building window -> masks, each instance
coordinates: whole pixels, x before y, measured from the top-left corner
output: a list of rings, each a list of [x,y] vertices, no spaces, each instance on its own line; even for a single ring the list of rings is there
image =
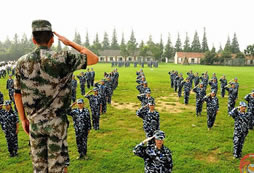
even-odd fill
[[[113,57],[110,57],[110,61],[113,61]]]
[[[193,64],[195,63],[195,59],[193,57],[191,60],[192,65]]]
[[[132,61],[132,58],[130,56],[128,60],[131,61]]]
[[[104,58],[102,57],[101,56],[100,61],[104,61]]]
[[[124,59],[120,58],[119,57],[119,61],[122,61]]]

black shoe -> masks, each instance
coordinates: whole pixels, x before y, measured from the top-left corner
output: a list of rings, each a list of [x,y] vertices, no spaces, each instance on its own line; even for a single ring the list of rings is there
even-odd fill
[[[10,153],[10,157],[14,157],[14,153]]]

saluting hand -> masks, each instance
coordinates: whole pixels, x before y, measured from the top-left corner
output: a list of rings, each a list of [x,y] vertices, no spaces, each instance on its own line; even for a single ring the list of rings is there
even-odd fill
[[[153,136],[151,137],[150,137],[144,140],[143,142],[144,144],[153,139],[155,137]]]
[[[64,45],[69,46],[70,41],[66,38],[65,37],[60,35],[55,32],[53,32],[55,36],[56,35],[58,38]]]

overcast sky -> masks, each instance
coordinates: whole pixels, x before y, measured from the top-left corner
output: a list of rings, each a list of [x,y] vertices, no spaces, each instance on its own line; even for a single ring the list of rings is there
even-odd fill
[[[24,32],[30,37],[31,29],[31,22],[35,19],[46,19],[50,21],[54,30],[70,39],[73,39],[75,31],[79,31],[84,42],[86,31],[88,31],[91,43],[97,31],[101,42],[105,30],[109,35],[110,40],[114,28],[116,28],[120,43],[122,32],[125,32],[125,41],[129,39],[131,30],[133,29],[138,42],[141,40],[147,41],[150,34],[152,35],[155,42],[159,42],[161,33],[165,44],[169,33],[171,34],[171,39],[174,45],[179,31],[183,44],[187,32],[192,43],[194,31],[198,31],[200,42],[202,41],[203,33],[203,28],[206,27],[208,41],[210,49],[214,44],[217,49],[221,43],[223,48],[228,36],[232,39],[234,31],[237,35],[241,50],[245,49],[247,45],[254,44],[253,33],[254,24],[253,20],[254,14],[253,12],[254,0],[88,0],[22,0],[8,0],[0,2],[0,40],[4,41],[8,35],[11,40],[16,32],[21,36]]]

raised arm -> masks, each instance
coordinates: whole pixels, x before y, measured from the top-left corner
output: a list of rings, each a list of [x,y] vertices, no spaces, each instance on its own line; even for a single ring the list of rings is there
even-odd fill
[[[61,42],[67,46],[70,46],[82,54],[86,54],[87,56],[87,65],[92,65],[97,63],[98,61],[98,56],[93,53],[93,52],[86,48],[77,44],[78,43],[75,43],[60,35],[55,32],[53,32],[58,38]]]

